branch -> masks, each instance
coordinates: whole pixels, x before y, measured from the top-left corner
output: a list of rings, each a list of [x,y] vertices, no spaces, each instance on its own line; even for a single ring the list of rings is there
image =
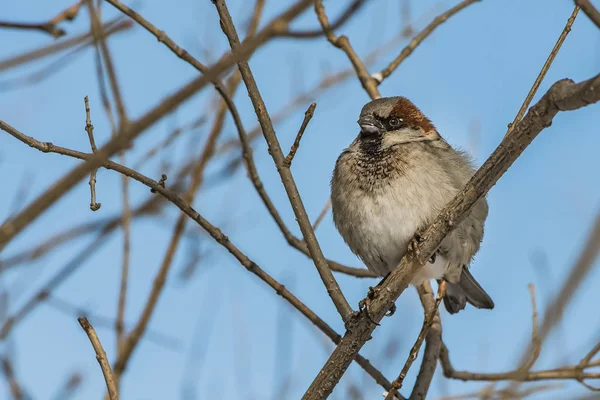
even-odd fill
[[[465,0],[437,17],[426,27],[413,38],[410,42],[390,64],[384,69],[381,72],[373,74],[373,79],[377,84],[381,84],[386,78],[390,76],[403,61],[410,56],[415,49],[440,25],[452,16],[468,6],[482,0]]]
[[[235,54],[230,53],[221,58],[218,62],[208,69],[204,75],[193,80],[175,93],[169,96],[137,120],[127,125],[118,135],[99,150],[96,156],[87,159],[86,163],[80,165],[69,172],[15,216],[0,226],[0,251],[26,227],[34,221],[55,202],[71,189],[92,170],[101,165],[109,157],[127,147],[134,139],[164,116],[168,114],[198,91],[204,87],[212,80],[216,79],[218,75],[240,61],[248,58],[259,47],[270,40],[311,4],[313,0],[300,0],[265,26],[257,35],[243,44]],[[0,121],[0,125],[6,124]]]
[[[600,12],[591,4],[590,0],[575,0],[575,4],[580,7],[592,22],[600,29]]]
[[[246,61],[241,61],[237,64],[246,86],[260,124],[271,155],[274,161],[306,243],[316,267],[338,312],[345,322],[353,311],[343,294],[326,261],[319,246],[291,172],[288,168],[284,168],[284,162],[285,158],[275,132],[269,115],[252,73]],[[216,0],[214,3],[221,19],[221,26],[230,43],[233,54],[238,54],[241,48],[236,30],[224,0]]]
[[[294,157],[298,149],[303,135],[308,124],[314,115],[314,111],[316,107],[316,103],[312,103],[309,107],[305,113],[305,117],[298,132],[295,140],[288,154],[285,158],[283,163],[285,167],[290,168]]]
[[[576,6],[568,20],[566,25],[549,55],[521,107],[512,123],[509,124],[509,128],[505,136],[505,137],[510,133],[513,126],[522,119],[522,118],[530,104],[541,83],[559,51],[564,41],[571,30],[571,28],[579,11],[579,7]]]
[[[331,29],[336,29],[340,27],[359,11],[362,6],[366,4],[366,0],[354,0],[342,13],[335,22],[331,25]],[[300,39],[317,38],[323,35],[324,33],[322,29],[312,29],[314,30],[298,31],[287,31],[278,35],[281,37],[293,38]]]
[[[433,320],[433,323],[426,337],[426,345],[423,358],[415,384],[411,393],[410,400],[421,400],[426,398],[437,364],[442,345],[442,327],[438,311]],[[417,288],[421,302],[426,313],[430,312],[435,307],[435,301],[430,283],[427,282]]]
[[[55,17],[44,23],[39,24],[31,23],[17,23],[4,21],[0,21],[0,28],[8,28],[28,30],[38,30],[46,33],[50,35],[55,39],[65,35],[66,33],[64,29],[60,28],[57,24],[65,20],[72,21],[77,16],[83,1],[80,1],[62,11],[57,15]]]
[[[67,49],[79,46],[85,47],[93,43],[93,35],[91,31],[74,37],[63,40],[41,48],[26,52],[20,55],[12,57],[6,60],[0,61],[0,72],[49,56]],[[103,27],[107,36],[130,29],[133,25],[128,21],[124,21],[121,19],[115,19],[104,24]]]
[[[364,310],[347,322],[347,332],[305,394],[304,399],[323,399],[330,394],[349,365],[352,358],[367,341],[385,314],[404,291],[420,267],[425,264],[447,234],[462,221],[476,201],[486,194],[489,190],[542,130],[550,125],[554,117],[559,111],[574,110],[596,102],[600,100],[600,74],[593,78],[577,84],[567,79],[556,82],[504,140],[462,190],[443,210],[422,236],[422,241],[416,247],[416,251],[406,254],[401,262],[381,284],[375,296],[370,302],[369,310]]]
[[[347,36],[343,35],[337,38],[333,32],[333,28],[329,24],[327,16],[321,0],[317,0],[315,3],[315,11],[324,32],[329,42],[346,53],[355,70],[358,77],[363,87],[371,99],[376,99],[381,97],[377,88],[377,81],[371,77],[365,66],[352,47]]]
[[[3,357],[0,361],[3,373],[6,379],[11,393],[14,400],[25,400],[25,395],[20,383],[17,379],[14,370],[13,365],[11,361],[8,357]]]
[[[307,318],[336,344],[340,343],[342,337],[336,332],[323,320],[282,285],[263,270],[236,247],[221,230],[205,219],[178,195],[158,182],[136,171],[111,161],[104,161],[103,168],[116,171],[129,177],[145,185],[179,208],[182,212],[197,223],[222,246],[226,248],[248,271],[254,274],[273,289],[282,297]],[[84,160],[92,158],[93,155],[41,142],[20,132],[14,128],[0,121],[0,128],[6,131],[22,142],[43,152],[53,152]],[[355,358],[356,362],[386,390],[391,389],[391,383],[361,355],[357,354]],[[0,339],[5,338],[17,318],[9,318],[2,329]],[[92,251],[100,248],[96,239],[90,244],[94,247],[84,249],[80,257],[90,255]],[[76,267],[82,264],[81,260],[75,259],[69,264]],[[46,298],[47,294],[36,296],[36,298]],[[32,308],[31,304],[26,311]],[[51,287],[52,282],[46,286]]]
[[[425,313],[422,328],[409,354],[409,356],[402,369],[397,379],[392,382],[392,388],[385,397],[385,400],[394,400],[395,395],[402,386],[404,380],[412,364],[416,359],[421,346],[432,326],[436,317],[438,317],[438,322],[439,324],[438,309],[440,304],[445,293],[445,282],[439,284],[437,298],[432,306],[425,308]],[[419,288],[419,294],[427,291],[428,284],[424,284],[422,288]],[[434,361],[434,369],[437,362],[437,355]],[[425,362],[423,362],[421,367],[425,366]],[[426,391],[422,397],[424,398],[426,394]]]
[[[86,333],[95,351],[97,360],[100,365],[105,380],[109,395],[111,400],[118,400],[119,397],[117,389],[110,365],[107,359],[106,354],[94,329],[87,319],[86,317],[79,317],[78,321],[83,329]]]

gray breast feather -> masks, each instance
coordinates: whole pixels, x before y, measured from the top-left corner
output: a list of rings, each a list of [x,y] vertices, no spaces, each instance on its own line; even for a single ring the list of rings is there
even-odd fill
[[[354,253],[360,257],[369,270],[383,276],[390,272],[399,262],[405,253],[410,240],[417,232],[426,228],[446,205],[459,191],[473,174],[473,169],[467,157],[442,143],[432,149],[431,144],[413,143],[395,146],[389,149],[390,153],[375,162],[365,159],[356,142],[337,159],[331,185],[331,195],[334,223],[345,241]],[[450,282],[459,281],[462,265],[468,265],[479,248],[483,235],[483,223],[487,215],[487,204],[484,198],[476,203],[470,214],[440,245],[441,264],[423,270],[417,280],[445,277]]]

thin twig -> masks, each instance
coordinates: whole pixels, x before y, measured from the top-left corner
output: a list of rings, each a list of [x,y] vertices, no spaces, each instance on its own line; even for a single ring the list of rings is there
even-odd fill
[[[392,383],[392,388],[386,395],[385,400],[393,400],[397,392],[402,386],[404,380],[410,368],[417,357],[422,344],[430,329],[433,323],[446,289],[446,282],[442,281],[438,288],[437,296],[434,305],[430,310],[426,310],[423,323],[422,328],[409,354],[409,356],[397,378]]]
[[[93,327],[89,322],[86,317],[79,317],[78,320],[82,328],[86,333],[95,351],[97,360],[100,365],[105,380],[109,395],[111,400],[118,400],[119,397],[116,384],[113,376],[112,371],[105,352]]]
[[[71,21],[77,16],[83,1],[80,1],[67,8],[45,23],[19,23],[3,21],[0,21],[0,28],[9,28],[29,30],[38,30],[46,33],[50,35],[55,39],[65,35],[66,31],[58,26],[57,24],[66,20]]]
[[[403,48],[399,55],[385,68],[381,71],[372,75],[372,78],[376,85],[381,84],[386,78],[390,76],[405,59],[409,57],[416,48],[439,26],[452,16],[468,6],[482,0],[465,0],[437,17],[427,26],[414,37],[407,46]]]
[[[91,123],[90,109],[89,105],[88,96],[85,96],[84,99],[86,115],[86,124],[85,129],[88,135],[92,152],[93,154],[97,154],[97,149],[94,138],[93,133],[94,126]],[[90,208],[92,211],[96,211],[100,209],[101,203],[96,203],[96,177],[98,168],[96,167],[91,171],[90,176],[89,183],[91,195]]]
[[[363,87],[371,99],[376,99],[381,97],[381,96],[377,88],[377,81],[370,76],[364,64],[351,45],[347,36],[343,35],[339,37],[335,35],[332,28],[329,24],[325,10],[321,0],[317,0],[315,3],[315,13],[316,13],[322,28],[329,42],[346,53],[355,70],[358,77]]]
[[[312,118],[316,107],[316,103],[312,103],[309,107],[305,113],[304,119],[298,132],[295,140],[288,154],[285,158],[283,164],[288,168],[290,168],[293,159],[298,149],[303,135],[308,124]]]
[[[10,359],[6,357],[2,357],[0,361],[2,367],[2,371],[8,383],[9,388],[11,393],[14,400],[24,400],[24,393],[21,387],[21,385],[18,381],[15,375],[14,369],[12,363]]]
[[[312,226],[315,231],[324,218],[328,211],[331,206],[331,199],[329,199],[327,203],[325,205],[322,210],[319,214]]]
[[[426,399],[437,366],[442,344],[442,327],[439,312],[437,312],[434,317],[432,325],[426,337],[426,343],[420,368],[418,373],[409,400],[422,400]],[[435,300],[430,282],[425,282],[417,288],[420,300],[425,311],[428,312],[434,308]]]
[[[509,124],[505,137],[511,132],[513,126],[520,121],[527,110],[533,98],[544,78],[560,49],[564,41],[571,30],[571,28],[579,11],[579,7],[576,6],[568,20],[567,23],[543,66],[534,83],[512,123]]]
[[[361,7],[368,2],[365,0],[355,0],[348,5],[346,9],[342,12],[335,22],[331,24],[331,29],[334,30],[340,27],[359,11]],[[312,29],[314,30],[298,31],[285,31],[278,35],[282,37],[301,39],[317,38],[323,35],[324,33],[322,29]]]
[[[75,48],[75,50],[84,48],[93,43],[93,35],[91,31],[80,35],[62,40],[47,46],[32,50],[5,60],[0,61],[0,72],[17,67],[21,65],[42,59],[65,50]],[[107,36],[130,29],[134,25],[129,21],[123,21],[121,17],[102,24]]]

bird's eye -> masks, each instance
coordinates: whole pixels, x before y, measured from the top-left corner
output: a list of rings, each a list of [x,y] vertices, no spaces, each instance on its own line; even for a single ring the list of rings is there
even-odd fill
[[[393,127],[398,127],[400,125],[401,121],[401,119],[397,118],[391,118],[389,121],[390,126]]]

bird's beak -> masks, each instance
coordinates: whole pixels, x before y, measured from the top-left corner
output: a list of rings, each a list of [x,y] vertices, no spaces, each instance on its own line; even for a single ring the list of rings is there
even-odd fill
[[[379,134],[382,128],[380,123],[371,115],[363,116],[357,121],[361,129],[362,134],[371,135]]]

